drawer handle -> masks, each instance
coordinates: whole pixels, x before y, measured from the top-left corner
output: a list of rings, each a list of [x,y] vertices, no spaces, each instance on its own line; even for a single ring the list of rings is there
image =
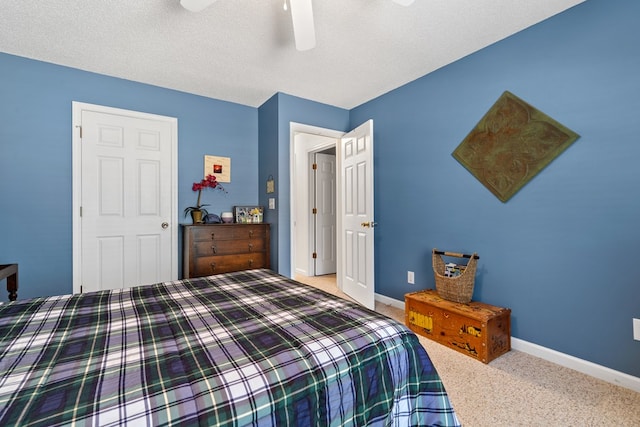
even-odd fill
[[[211,262],[213,263],[210,263],[210,265],[212,272],[216,272],[215,271],[216,266],[215,263]]]
[[[217,252],[216,246],[214,245],[212,245],[211,248],[213,253],[216,254]]]
[[[448,313],[447,312],[443,312],[443,316],[448,319],[450,317]]]
[[[251,258],[249,261],[249,266],[251,267],[253,263],[253,261]]]
[[[249,237],[252,238],[253,236],[253,230],[249,230]]]
[[[249,252],[252,252],[253,250],[253,244],[251,243],[249,243],[248,248]]]
[[[215,238],[215,233],[212,232],[211,235],[211,239],[214,240]]]

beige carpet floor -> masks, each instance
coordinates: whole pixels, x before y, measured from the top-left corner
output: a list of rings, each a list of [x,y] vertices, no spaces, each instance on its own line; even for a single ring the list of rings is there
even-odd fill
[[[640,393],[614,385],[522,352],[513,350],[486,365],[480,362],[423,337],[419,336],[420,341],[427,351],[443,381],[451,402],[460,420],[465,427],[502,426],[617,426],[640,427]],[[295,277],[300,281],[347,299],[351,299],[336,288],[335,275],[311,277]],[[376,302],[376,311],[404,323],[404,311],[395,307]]]

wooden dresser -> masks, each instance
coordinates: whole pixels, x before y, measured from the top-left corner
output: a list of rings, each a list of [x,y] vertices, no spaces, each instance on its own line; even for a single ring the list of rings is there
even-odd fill
[[[263,223],[259,224],[217,224],[183,225],[183,278],[190,278],[235,271],[260,268],[270,268],[270,229],[269,224]]]

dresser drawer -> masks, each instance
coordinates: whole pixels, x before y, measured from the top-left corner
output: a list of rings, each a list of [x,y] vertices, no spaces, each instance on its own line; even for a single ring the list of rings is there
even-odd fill
[[[196,257],[207,256],[233,254],[244,253],[263,252],[266,250],[265,241],[262,237],[257,239],[233,240],[219,240],[195,242],[193,246],[194,250],[194,254]]]
[[[264,252],[257,252],[250,255],[245,254],[202,257],[196,259],[194,265],[192,277],[206,276],[211,275],[235,271],[259,268],[265,268],[265,261],[266,257]]]
[[[197,227],[191,230],[193,242],[221,240],[265,239],[266,235],[266,228],[262,225],[243,225],[228,225],[206,226]]]

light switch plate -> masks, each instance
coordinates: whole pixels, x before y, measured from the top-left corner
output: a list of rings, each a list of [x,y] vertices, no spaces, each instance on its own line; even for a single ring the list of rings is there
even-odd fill
[[[275,198],[270,198],[268,199],[269,205],[269,209],[275,209]]]
[[[636,340],[640,341],[640,319],[633,318],[633,334],[634,340]]]

